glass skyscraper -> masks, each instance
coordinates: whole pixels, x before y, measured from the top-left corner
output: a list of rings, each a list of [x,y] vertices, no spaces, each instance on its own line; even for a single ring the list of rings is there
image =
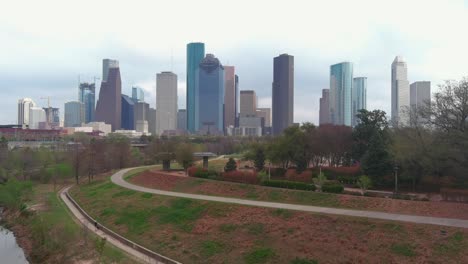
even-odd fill
[[[121,97],[122,104],[121,123],[121,128],[127,130],[135,130],[135,122],[134,118],[135,114],[135,102],[133,99],[126,95],[122,94]]]
[[[84,104],[78,101],[73,101],[65,103],[64,126],[67,127],[80,127],[82,123],[84,120]]]
[[[357,120],[358,120],[356,116],[359,110],[363,109],[367,109],[367,96],[366,98],[367,90],[367,77],[357,77],[353,79],[352,98],[352,122],[353,126],[357,126]]]
[[[293,125],[294,115],[294,56],[286,54],[282,54],[274,58],[273,63],[273,72],[272,95],[272,127],[273,135],[280,135],[287,128]]]
[[[79,88],[79,101],[84,104],[85,112],[85,123],[93,122],[94,121],[95,109],[95,83],[80,83]]]
[[[206,56],[200,64],[196,74],[195,99],[195,131],[200,134],[224,134],[224,95],[225,91],[224,86],[224,80],[225,74],[224,69],[219,60],[211,54],[207,54]]]
[[[187,69],[186,92],[186,97],[187,119],[187,130],[193,133],[196,131],[195,127],[195,108],[196,100],[195,102],[196,86],[196,80],[197,70],[201,61],[202,61],[205,56],[205,47],[204,43],[188,43],[187,46]]]
[[[331,65],[330,70],[330,93],[329,98],[330,116],[330,120],[332,124],[337,125],[341,125],[352,126],[352,96],[353,74],[353,64],[350,62],[343,62],[337,64]]]
[[[144,93],[143,89],[137,86],[133,86],[132,89],[132,99],[136,102],[144,102]]]

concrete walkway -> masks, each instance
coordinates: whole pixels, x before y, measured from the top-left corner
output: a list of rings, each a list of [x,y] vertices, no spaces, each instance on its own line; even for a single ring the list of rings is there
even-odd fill
[[[322,207],[314,206],[291,204],[257,201],[233,198],[183,193],[167,191],[143,187],[132,184],[123,179],[124,174],[135,168],[130,168],[128,169],[124,169],[112,175],[111,180],[112,182],[125,188],[143,192],[161,195],[185,198],[209,201],[228,203],[252,206],[293,210],[318,213],[349,216],[386,220],[399,221],[421,224],[428,224],[455,227],[468,228],[468,220],[420,216],[369,211],[354,210]]]
[[[80,223],[91,231],[98,236],[106,239],[107,243],[111,243],[111,244],[127,253],[138,261],[142,263],[163,264],[165,263],[159,261],[144,254],[136,250],[131,247],[124,244],[110,236],[106,234],[102,231],[94,226],[94,223],[89,222],[88,220],[75,206],[66,196],[66,194],[71,187],[67,187],[62,189],[59,193],[61,199]]]

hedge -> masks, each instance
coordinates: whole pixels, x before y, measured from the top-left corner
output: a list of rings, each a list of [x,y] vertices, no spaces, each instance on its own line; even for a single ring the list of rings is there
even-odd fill
[[[344,190],[344,186],[338,183],[331,182],[327,182],[322,185],[321,189],[323,192],[334,193],[342,193]]]
[[[262,185],[272,187],[283,188],[301,190],[306,190],[315,191],[316,187],[312,184],[308,184],[300,182],[285,181],[279,180],[266,180],[262,182]]]

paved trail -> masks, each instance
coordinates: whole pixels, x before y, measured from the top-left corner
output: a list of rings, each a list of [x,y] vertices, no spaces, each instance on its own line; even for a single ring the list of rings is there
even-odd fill
[[[130,168],[121,170],[113,175],[112,174],[111,180],[112,182],[125,188],[143,192],[161,195],[185,198],[218,202],[228,203],[252,206],[285,209],[309,212],[348,216],[361,217],[376,219],[398,221],[408,222],[420,224],[429,224],[454,227],[468,228],[468,220],[434,217],[419,216],[400,214],[369,211],[356,210],[333,208],[313,206],[292,204],[270,202],[247,200],[243,199],[222,197],[205,195],[192,194],[166,191],[138,186],[130,183],[123,179],[124,174],[135,168]]]

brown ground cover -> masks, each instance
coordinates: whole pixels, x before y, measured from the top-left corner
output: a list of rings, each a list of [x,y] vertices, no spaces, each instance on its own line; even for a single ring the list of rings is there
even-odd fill
[[[167,173],[154,169],[134,176],[128,180],[137,185],[158,189],[172,191],[219,196],[231,197],[289,203],[308,204],[312,205],[387,212],[394,213],[451,218],[468,219],[468,204],[464,203],[437,202],[429,201],[415,201],[391,199],[387,198],[365,197],[350,195],[341,195],[322,193],[288,190],[277,188],[272,188],[254,185],[239,184],[235,183],[186,177],[181,174]]]
[[[234,205],[145,194],[128,190],[105,181],[75,187],[72,191],[72,195],[89,213],[110,228],[135,241],[153,250],[184,263],[318,263],[368,263],[468,263],[468,230],[463,229],[346,217],[323,215],[301,212]]]

